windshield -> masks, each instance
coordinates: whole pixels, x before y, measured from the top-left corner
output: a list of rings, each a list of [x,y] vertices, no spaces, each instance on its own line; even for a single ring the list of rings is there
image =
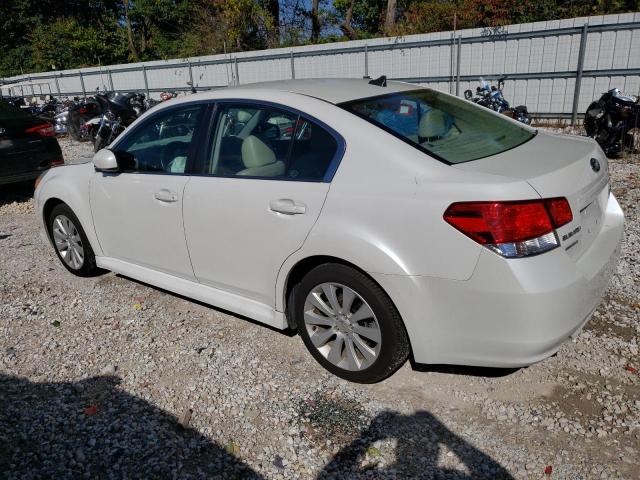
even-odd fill
[[[497,154],[518,146],[534,137],[536,133],[468,101],[429,89],[412,90],[348,102],[341,105],[345,109],[388,131],[414,146],[448,163],[461,163]]]

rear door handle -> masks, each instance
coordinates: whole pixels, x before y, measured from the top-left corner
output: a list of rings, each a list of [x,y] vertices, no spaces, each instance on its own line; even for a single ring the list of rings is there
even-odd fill
[[[306,206],[303,204],[294,202],[292,199],[281,199],[277,200],[270,201],[269,207],[271,211],[288,215],[305,214],[306,212]]]
[[[170,203],[173,202],[177,202],[178,198],[177,194],[174,192],[172,192],[167,189],[162,189],[154,193],[154,198],[162,202]]]

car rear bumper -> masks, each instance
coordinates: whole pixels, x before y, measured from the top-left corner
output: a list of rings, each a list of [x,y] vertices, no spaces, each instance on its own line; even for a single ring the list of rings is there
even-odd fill
[[[404,320],[411,342],[414,359],[419,363],[455,364],[502,367],[517,367],[532,364],[553,354],[570,337],[577,334],[591,316],[601,299],[617,262],[624,225],[624,215],[614,196],[610,194],[601,232],[577,261],[571,259],[562,246],[554,250],[534,257],[518,259],[505,259],[488,250],[483,250],[473,275],[466,281],[456,281],[423,276],[373,275],[394,301]]]

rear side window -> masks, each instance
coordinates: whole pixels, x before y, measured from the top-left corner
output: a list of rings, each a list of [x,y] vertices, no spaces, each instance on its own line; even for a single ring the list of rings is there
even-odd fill
[[[498,154],[522,144],[535,136],[535,130],[514,123],[468,101],[429,89],[420,89],[353,101],[340,105],[345,109],[386,130],[417,148],[449,163],[461,163]]]
[[[296,113],[268,106],[243,104],[230,106],[223,105],[219,109],[215,124],[215,132],[209,151],[209,157],[203,173],[216,176],[311,181],[323,181],[338,150],[338,142],[326,129]]]

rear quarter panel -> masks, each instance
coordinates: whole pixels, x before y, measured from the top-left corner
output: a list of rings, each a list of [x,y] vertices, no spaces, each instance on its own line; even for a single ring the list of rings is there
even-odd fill
[[[462,171],[438,161],[348,112],[340,111],[329,124],[344,136],[346,143],[345,154],[333,180],[322,212],[302,248],[287,259],[282,269],[277,288],[283,289],[287,272],[300,260],[315,255],[329,255],[348,261],[370,273],[393,275],[427,276],[464,281],[471,277],[483,247],[460,233],[443,220],[443,213],[450,204],[457,201],[488,200],[508,200],[540,197],[527,182],[496,175]]]

